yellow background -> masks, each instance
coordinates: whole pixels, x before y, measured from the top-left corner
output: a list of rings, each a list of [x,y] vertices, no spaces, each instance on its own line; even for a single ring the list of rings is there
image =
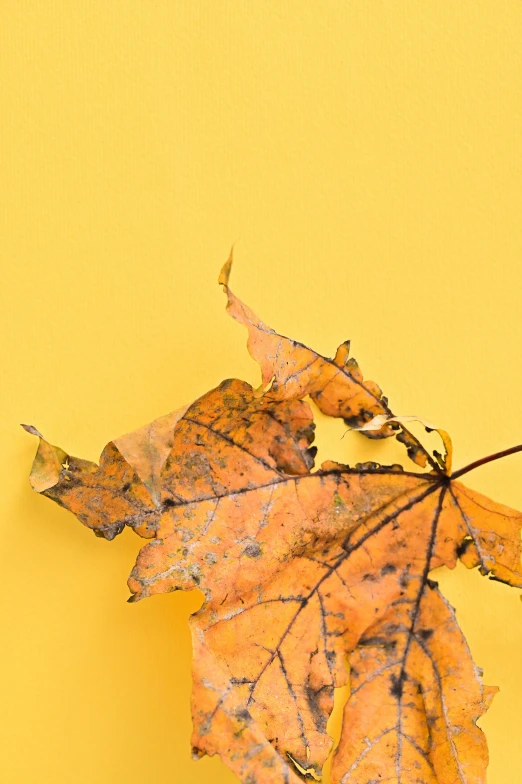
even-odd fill
[[[161,596],[134,606],[127,604],[126,580],[140,543],[129,531],[110,544],[96,539],[68,513],[30,491],[27,476],[37,443],[17,425],[27,421],[73,454],[96,460],[105,442],[193,399],[231,375],[259,383],[256,367],[246,354],[244,330],[227,318],[216,277],[233,241],[237,240],[233,287],[269,324],[329,354],[347,337],[367,377],[379,381],[397,413],[417,413],[448,429],[454,438],[457,466],[522,440],[522,316],[520,306],[522,231],[522,6],[518,0],[323,0],[317,3],[304,0],[59,0],[36,2],[3,0],[0,11],[2,141],[0,230],[2,266],[1,537],[1,779],[8,784],[132,784],[147,782],[234,782],[219,760],[190,761],[190,650],[186,619],[199,603],[197,594]],[[502,688],[484,722],[491,750],[490,784],[521,782],[522,612],[518,592],[460,570],[441,579],[487,681]],[[521,454],[467,476],[469,485],[501,501],[522,509]],[[347,458],[362,439],[354,434],[340,441],[344,426],[319,422],[320,457]]]

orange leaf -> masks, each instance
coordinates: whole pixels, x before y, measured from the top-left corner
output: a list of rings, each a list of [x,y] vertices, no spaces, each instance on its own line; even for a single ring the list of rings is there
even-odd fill
[[[205,596],[202,608],[190,618],[194,647],[192,712],[194,723],[192,743],[196,756],[218,753],[245,784],[297,784],[303,774],[317,780],[333,745],[325,727],[333,706],[334,688],[350,684],[350,696],[345,707],[342,736],[332,764],[332,780],[344,784],[479,784],[486,781],[487,747],[476,721],[485,712],[495,689],[484,687],[453,613],[428,574],[442,564],[452,569],[458,560],[514,587],[522,587],[520,530],[522,515],[465,488],[457,479],[474,466],[449,474],[449,461],[438,463],[410,433],[401,429],[402,441],[434,469],[426,474],[372,463],[351,467],[327,461],[314,472],[313,416],[303,397],[310,394],[324,412],[363,427],[375,416],[385,416],[379,435],[391,435],[391,413],[376,384],[364,382],[356,364],[347,364],[345,348],[331,361],[265,327],[228,289],[229,262],[220,279],[227,289],[230,312],[249,329],[249,348],[263,368],[264,395],[239,380],[228,380],[189,406],[107,445],[98,466],[69,456],[41,438],[31,477],[33,488],[73,511],[96,534],[111,539],[127,525],[151,541],[142,548],[129,580],[132,602],[162,592],[199,587]],[[448,436],[442,430],[448,454],[452,451]]]

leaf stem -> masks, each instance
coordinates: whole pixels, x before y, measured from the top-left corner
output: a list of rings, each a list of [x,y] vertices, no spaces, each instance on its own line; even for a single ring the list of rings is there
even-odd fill
[[[479,459],[456,471],[449,477],[453,480],[456,479],[480,466],[518,452],[522,452],[522,444],[509,448]]]

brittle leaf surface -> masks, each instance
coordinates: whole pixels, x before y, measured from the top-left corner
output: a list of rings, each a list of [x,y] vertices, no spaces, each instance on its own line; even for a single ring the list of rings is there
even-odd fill
[[[392,416],[376,388],[354,381],[354,371],[330,374],[331,360],[304,358],[301,345],[260,328],[254,316],[228,292],[231,308],[249,324],[251,353],[265,363],[263,381],[275,381],[262,396],[243,381],[227,380],[189,406],[108,444],[98,465],[71,456],[43,439],[34,428],[26,428],[41,439],[30,479],[35,490],[66,507],[98,535],[111,539],[127,525],[150,541],[142,547],[129,580],[132,602],[163,592],[198,587],[204,594],[203,606],[190,619],[193,641],[193,748],[196,756],[218,753],[245,784],[295,784],[304,776],[318,780],[333,745],[326,727],[333,705],[334,688],[350,684],[350,695],[345,707],[341,741],[333,756],[332,781],[338,784],[483,784],[486,773],[488,748],[475,722],[485,711],[495,690],[483,685],[451,609],[428,575],[436,567],[463,564],[517,588],[522,587],[520,528],[522,515],[469,489],[442,470],[420,473],[370,462],[354,467],[328,461],[315,468],[313,411],[302,397],[310,394],[326,412],[364,424],[369,416]]]
[[[350,340],[345,341],[338,347],[334,359],[327,358],[299,342],[279,334],[262,322],[254,312],[234,294],[229,285],[233,256],[233,251],[221,271],[218,281],[223,287],[227,297],[227,311],[236,320],[248,329],[248,349],[252,357],[259,363],[262,374],[261,390],[266,390],[266,394],[277,400],[300,398],[309,395],[325,415],[342,418],[351,428],[360,430],[367,438],[385,438],[395,434],[398,441],[406,446],[408,457],[417,465],[424,468],[429,465],[433,470],[443,473],[444,469],[437,457],[430,454],[415,435],[408,430],[403,423],[398,426],[381,388],[373,381],[365,380],[357,362],[350,354]],[[381,419],[380,427],[364,428],[366,424]]]

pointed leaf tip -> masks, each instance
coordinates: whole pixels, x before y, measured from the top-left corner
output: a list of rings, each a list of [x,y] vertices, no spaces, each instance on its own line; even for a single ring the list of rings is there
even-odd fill
[[[234,246],[232,246],[230,252],[228,260],[226,261],[221,270],[218,280],[218,284],[225,286],[228,286],[231,271],[233,260],[233,250]]]
[[[21,427],[27,432],[38,437],[43,439],[42,435],[34,426],[21,423]]]

